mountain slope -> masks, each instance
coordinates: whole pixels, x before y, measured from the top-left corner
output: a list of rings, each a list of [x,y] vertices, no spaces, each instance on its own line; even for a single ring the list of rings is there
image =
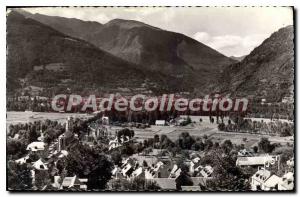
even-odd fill
[[[46,15],[25,13],[26,17],[30,17],[55,29],[65,34],[75,37],[81,38],[97,46],[102,49],[131,62],[144,65],[148,69],[156,70],[159,67],[172,72],[170,68],[174,65],[186,66],[187,65],[196,70],[206,69],[209,67],[218,69],[226,65],[233,63],[234,61],[205,45],[184,35],[167,31],[136,21],[131,20],[115,19],[103,25],[96,22],[82,21],[77,19],[73,19]]]
[[[39,14],[32,14],[28,12],[26,12],[22,10],[16,10],[26,17],[31,18],[55,29],[62,33],[66,34],[67,35],[85,40],[85,38],[89,36],[92,32],[96,32],[102,29],[102,24],[97,22],[85,21],[74,18],[67,18],[56,16],[50,16]]]
[[[129,61],[144,65],[145,69],[157,70],[161,70],[161,69],[167,73],[176,74],[180,73],[182,70],[203,71],[216,70],[222,68],[222,66],[227,65],[233,62],[228,58],[223,55],[199,42],[181,34],[176,33],[163,30],[135,21],[116,19],[103,25],[103,28],[97,33],[91,35],[87,40],[104,50],[108,51],[113,54]]]
[[[246,56],[242,62],[232,65],[224,71],[224,76],[229,76],[224,80],[221,81],[225,84],[222,89],[226,92],[230,92],[237,95],[246,96],[254,96],[257,98],[267,98],[267,101],[280,101],[285,96],[293,96],[294,66],[294,45],[293,43],[294,35],[292,26],[288,26],[281,29],[274,33],[259,46],[252,51],[248,56]]]
[[[25,17],[17,12],[11,11],[7,17],[7,77],[10,81],[18,79],[26,79],[30,85],[40,86],[46,88],[52,88],[59,85],[63,81],[67,79],[73,82],[67,85],[72,86],[74,90],[79,88],[86,89],[90,87],[97,88],[116,88],[120,87],[133,88],[138,88],[142,86],[147,86],[146,82],[155,86],[155,83],[164,83],[160,81],[160,75],[154,75],[151,73],[146,73],[136,69],[136,66],[99,49],[88,42],[68,36],[53,29],[32,19]],[[58,64],[63,66],[64,72],[55,72],[52,70],[42,69],[44,70],[35,70],[36,67],[48,65]],[[11,87],[12,83],[7,84],[8,91],[13,90],[15,86]]]
[[[32,18],[70,36],[77,37],[89,42],[101,49],[132,63],[138,65],[137,69],[145,71],[158,72],[172,79],[167,81],[177,81],[176,85],[184,84],[186,90],[182,91],[202,91],[207,92],[211,89],[211,85],[225,67],[230,64],[236,62],[205,45],[182,34],[166,31],[137,21],[117,19],[110,21],[103,25],[99,24],[94,30],[89,30],[85,25],[89,26],[91,22],[81,21],[83,24],[75,28],[67,22],[68,20],[72,24],[72,19],[35,14],[33,15],[27,13],[27,17]],[[73,30],[66,30],[65,25],[69,28]],[[81,33],[86,30],[86,34]],[[195,90],[199,88],[200,90]]]

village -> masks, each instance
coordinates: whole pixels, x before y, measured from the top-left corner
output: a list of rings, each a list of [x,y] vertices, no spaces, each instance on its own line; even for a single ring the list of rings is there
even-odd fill
[[[71,116],[62,124],[55,123],[48,120],[47,125],[55,126],[51,129],[47,128],[42,120],[21,128],[34,133],[32,139],[26,141],[26,150],[21,150],[22,146],[18,145],[24,138],[28,138],[28,134],[24,134],[14,127],[10,127],[8,144],[19,150],[8,155],[8,166],[14,175],[27,172],[28,182],[25,187],[22,182],[18,187],[36,190],[61,190],[84,191],[99,190],[122,191],[126,190],[173,191],[194,191],[231,190],[267,191],[294,190],[294,168],[293,133],[287,136],[273,134],[265,130],[270,128],[276,131],[276,127],[290,125],[293,129],[293,123],[282,120],[257,120],[253,119],[256,132],[240,132],[243,128],[233,123],[228,116],[217,121],[217,117],[181,115],[169,120],[156,120],[154,125],[132,122],[126,122],[112,121],[110,117],[98,113],[94,117],[84,120],[75,119]],[[95,159],[102,158],[97,165],[89,155]],[[54,130],[56,134],[52,136],[49,132]],[[260,126],[264,121],[265,127]],[[243,119],[247,122],[252,119]]]

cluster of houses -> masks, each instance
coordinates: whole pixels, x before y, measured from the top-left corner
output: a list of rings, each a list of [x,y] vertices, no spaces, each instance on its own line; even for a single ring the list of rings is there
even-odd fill
[[[274,174],[272,175],[271,171],[268,170],[264,168],[260,168],[251,178],[251,189],[254,191],[262,191],[260,190],[266,191],[270,191],[275,190],[275,191],[279,190],[283,191],[284,190],[293,190],[294,188],[294,173],[292,172],[288,172],[281,177],[278,176]]]
[[[239,156],[236,161],[236,165],[242,168],[247,167],[251,167],[259,169],[254,173],[250,179],[251,190],[256,191],[289,190],[294,190],[294,159],[292,158],[286,162],[287,168],[285,169],[286,173],[281,177],[274,174],[268,169],[272,166],[280,167],[279,163],[280,157],[279,155],[263,155],[255,156],[246,150],[242,150],[239,152]]]
[[[174,159],[169,157],[159,157],[152,155],[141,155],[135,154],[130,157],[123,160],[121,166],[115,166],[113,170],[112,169],[113,178],[110,182],[109,186],[113,188],[113,182],[118,179],[125,179],[129,181],[139,177],[151,182],[156,182],[159,187],[163,190],[176,190],[176,180],[182,173],[182,169],[178,165]],[[200,157],[194,157],[193,159],[184,161],[184,165],[188,168],[187,172],[191,179],[193,186],[182,186],[182,190],[196,191],[200,191],[201,189],[200,185],[206,186],[206,181],[211,178],[213,172],[213,168],[208,165],[204,166],[200,165]]]
[[[196,154],[191,156],[191,159],[182,161],[185,167],[185,170],[177,163],[178,159],[170,156],[162,156],[158,153],[162,150],[157,149],[153,149],[151,153],[147,153],[147,155],[135,154],[122,160],[121,165],[115,165],[112,171],[112,178],[108,185],[109,189],[113,189],[114,181],[122,179],[129,181],[139,177],[149,181],[154,182],[163,190],[177,190],[176,181],[183,173],[187,173],[194,185],[182,185],[180,190],[187,191],[201,191],[201,186],[206,187],[207,180],[212,179],[213,167],[209,165],[201,165],[200,156]],[[265,191],[280,190],[294,190],[294,162],[293,158],[287,161],[288,168],[282,177],[272,173],[269,168],[278,164],[279,169],[280,155],[258,155],[244,149],[238,152],[238,156],[236,161],[236,165],[242,168],[251,167],[258,170],[250,177],[251,190],[256,191],[261,190]],[[43,140],[44,136],[41,130],[41,136],[38,140],[29,144],[26,149],[29,153],[24,157],[14,161],[19,164],[29,164],[31,168],[33,186],[35,185],[36,175],[41,172],[50,170],[49,163],[51,162],[56,164],[59,159],[67,156],[70,148],[79,141],[78,136],[72,132],[73,124],[73,118],[68,118],[66,122],[66,131],[50,144],[46,146]],[[54,172],[51,175],[51,186],[59,190],[86,190],[88,180],[77,176],[69,177],[63,177]],[[107,136],[113,132],[109,127],[109,119],[105,117],[101,117],[104,124],[94,127],[90,125],[93,138],[101,136]],[[109,141],[109,150],[116,149],[132,139],[125,137],[118,138],[116,134],[115,138]],[[38,154],[47,151],[47,157],[42,157],[34,161],[31,160],[30,155],[32,153]],[[157,121],[157,126],[162,126],[167,123],[162,121]]]
[[[29,153],[27,155],[14,161],[18,164],[26,164],[30,166],[32,179],[33,189],[35,188],[36,178],[37,174],[41,173],[43,171],[49,171],[49,163],[54,162],[56,166],[56,164],[59,159],[65,157],[69,154],[68,149],[78,142],[78,136],[73,133],[72,129],[73,119],[70,117],[68,117],[66,123],[66,129],[64,133],[59,136],[56,140],[47,146],[45,142],[43,142],[44,138],[43,132],[41,130],[41,137],[38,138],[38,141],[35,141],[29,144],[26,149]],[[87,188],[86,184],[88,179],[81,179],[76,176],[72,177],[64,177],[56,176],[54,171],[51,184],[53,188],[60,190],[70,189],[81,190],[86,190]],[[37,160],[32,162],[31,155],[34,154],[41,158]],[[43,189],[47,189],[47,185],[45,185]],[[46,155],[43,153],[47,153],[47,157],[41,155]]]

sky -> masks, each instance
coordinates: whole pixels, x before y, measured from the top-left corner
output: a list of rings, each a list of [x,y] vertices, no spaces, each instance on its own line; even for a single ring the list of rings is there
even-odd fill
[[[254,48],[261,44],[263,40],[267,38],[274,32],[281,28],[289,25],[293,25],[293,13],[292,8],[286,7],[100,7],[96,8],[90,7],[71,7],[57,8],[45,7],[43,8],[26,8],[25,10],[33,13],[37,13],[54,16],[59,16],[71,18],[76,18],[87,21],[96,21],[103,24],[113,19],[120,18],[122,19],[137,20],[159,28],[184,34],[197,40],[213,48],[227,56],[241,56],[249,54]]]

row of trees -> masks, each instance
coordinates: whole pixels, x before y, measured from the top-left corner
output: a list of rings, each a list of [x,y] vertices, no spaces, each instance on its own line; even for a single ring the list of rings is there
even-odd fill
[[[238,132],[259,133],[264,134],[277,135],[283,137],[290,136],[294,135],[294,124],[280,121],[271,122],[257,121],[252,121],[251,119],[247,119],[239,118],[233,124],[231,120],[228,120],[228,124],[222,123],[218,124],[218,129],[221,131],[234,132]]]

